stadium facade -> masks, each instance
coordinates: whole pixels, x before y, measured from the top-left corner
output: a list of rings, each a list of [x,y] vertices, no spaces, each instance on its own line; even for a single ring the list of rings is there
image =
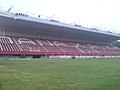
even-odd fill
[[[1,12],[0,15],[0,58],[7,57],[19,57],[19,56],[23,57],[41,58],[39,57],[59,58],[72,58],[91,57],[119,57],[120,55],[120,48],[116,47],[112,45],[112,42],[120,39],[120,35],[109,32],[105,32],[94,28],[89,28],[78,25],[72,25],[64,23],[54,20],[47,20],[39,18],[32,17],[21,13],[15,13]]]

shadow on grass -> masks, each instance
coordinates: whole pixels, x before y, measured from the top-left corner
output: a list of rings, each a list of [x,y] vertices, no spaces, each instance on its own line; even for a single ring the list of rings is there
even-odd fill
[[[0,80],[0,90],[2,90],[2,82]]]

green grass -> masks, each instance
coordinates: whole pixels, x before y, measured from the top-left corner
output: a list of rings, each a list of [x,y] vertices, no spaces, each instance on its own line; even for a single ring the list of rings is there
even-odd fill
[[[55,60],[0,60],[0,90],[120,90],[120,59],[61,59],[57,60],[53,59]]]

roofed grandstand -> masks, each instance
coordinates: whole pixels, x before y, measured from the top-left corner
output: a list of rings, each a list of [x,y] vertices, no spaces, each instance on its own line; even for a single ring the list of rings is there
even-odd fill
[[[27,17],[17,13],[9,13],[5,12],[7,13],[1,13],[0,16],[0,58],[6,57],[6,55],[11,57],[24,55],[29,57],[38,58],[43,57],[56,58],[65,57],[69,58],[76,57],[74,58],[89,57],[119,57],[120,55],[120,48],[116,47],[111,44],[112,42],[120,39],[120,35],[118,34],[111,33],[102,31],[97,29],[84,27],[76,25],[72,25],[59,22],[56,22],[52,20],[47,20],[39,18],[31,17],[28,14]]]

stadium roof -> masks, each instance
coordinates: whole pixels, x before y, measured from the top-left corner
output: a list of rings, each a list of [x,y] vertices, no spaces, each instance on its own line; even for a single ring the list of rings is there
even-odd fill
[[[50,37],[57,38],[62,38],[63,40],[86,41],[98,42],[107,43],[114,42],[112,41],[118,40],[120,39],[120,35],[118,34],[113,34],[115,33],[101,31],[97,29],[92,28],[88,28],[77,25],[73,25],[62,23],[58,21],[52,20],[47,20],[38,18],[34,18],[34,17],[13,14],[2,14],[4,13],[0,14],[0,27],[5,27],[5,31],[6,30],[10,31],[9,30],[21,32],[33,32],[37,34],[39,33],[39,34]]]

